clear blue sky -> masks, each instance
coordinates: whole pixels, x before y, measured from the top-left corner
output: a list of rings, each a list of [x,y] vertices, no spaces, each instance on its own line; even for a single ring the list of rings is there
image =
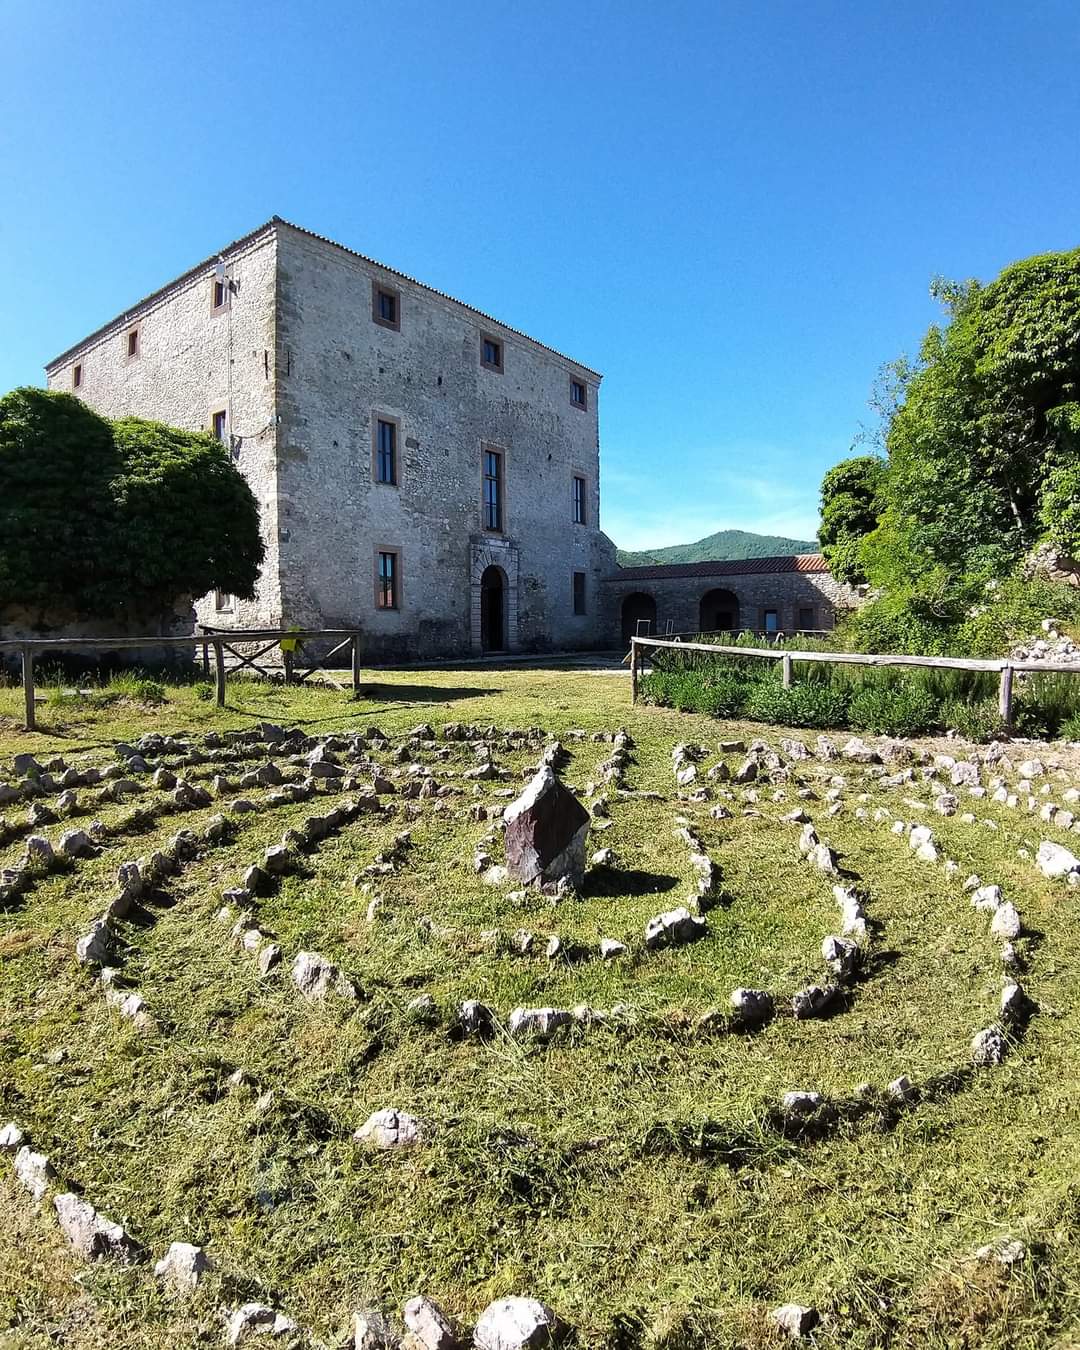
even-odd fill
[[[603,527],[626,548],[688,541],[725,526],[809,536],[815,528],[817,482],[869,420],[866,398],[880,364],[915,346],[936,310],[927,293],[932,275],[989,277],[1018,256],[1080,245],[1080,7],[1075,0],[918,0],[899,6],[864,0],[567,3],[367,2],[0,0],[0,389],[42,381],[42,363],[125,306],[277,212],[480,307],[602,371]]]

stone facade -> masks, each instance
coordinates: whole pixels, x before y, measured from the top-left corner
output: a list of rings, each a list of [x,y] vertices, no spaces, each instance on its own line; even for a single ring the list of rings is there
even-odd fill
[[[90,336],[47,366],[48,387],[70,389],[105,416],[140,415],[188,428],[218,428],[259,499],[268,557],[253,601],[207,596],[197,604],[199,621],[229,627],[293,625],[360,628],[367,660],[477,653],[486,647],[506,650],[583,649],[611,639],[600,612],[601,582],[615,567],[613,546],[599,529],[598,374],[483,314],[356,253],[275,218]],[[484,450],[499,454],[501,528],[487,530],[482,503]],[[395,426],[395,482],[378,482],[375,447],[378,421]],[[388,552],[396,559],[396,605],[377,605],[379,557]],[[584,480],[584,523],[574,523],[574,477]],[[392,323],[379,314],[379,291],[394,296]],[[496,343],[498,363],[483,364],[484,341]]]
[[[651,635],[753,630],[786,633],[831,631],[839,613],[858,607],[864,600],[856,590],[832,578],[822,558],[818,555],[622,568],[610,575],[603,585],[604,607],[624,644],[637,629],[638,622],[648,623]]]

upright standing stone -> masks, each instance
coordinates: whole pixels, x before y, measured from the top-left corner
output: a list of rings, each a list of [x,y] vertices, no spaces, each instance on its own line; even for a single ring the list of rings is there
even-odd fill
[[[584,879],[587,835],[590,823],[590,815],[576,798],[557,778],[549,767],[543,767],[533,778],[522,795],[504,811],[506,859],[509,874],[526,884],[536,882],[541,884],[566,878],[577,886]]]

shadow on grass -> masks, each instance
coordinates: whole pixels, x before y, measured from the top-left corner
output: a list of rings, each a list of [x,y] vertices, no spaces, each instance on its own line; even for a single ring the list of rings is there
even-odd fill
[[[601,896],[642,895],[663,893],[671,890],[679,884],[679,877],[633,869],[623,869],[605,866],[596,866],[587,872],[582,891],[586,897]]]

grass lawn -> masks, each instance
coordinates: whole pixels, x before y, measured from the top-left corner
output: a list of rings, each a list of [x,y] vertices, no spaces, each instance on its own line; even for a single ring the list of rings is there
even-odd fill
[[[286,689],[234,679],[223,711],[190,686],[169,686],[164,705],[45,703],[36,734],[19,729],[20,690],[0,690],[0,782],[18,752],[103,767],[116,761],[113,745],[151,731],[200,737],[271,721],[322,737],[380,728],[390,742],[366,753],[404,787],[401,739],[420,722],[542,729],[571,752],[562,776],[575,789],[595,782],[613,746],[591,736],[625,727],[635,742],[624,795],[606,787],[611,824],[589,842],[615,850],[616,867],[591,870],[582,895],[559,899],[484,882],[473,861],[492,829],[472,808],[501,809],[544,743],[492,750],[508,779],[476,783],[461,776],[478,762],[470,743],[444,740],[406,753],[457,794],[407,803],[398,792],[304,853],[301,866],[258,898],[255,919],[282,946],[283,963],[264,977],[217,916],[223,895],[283,832],[355,793],[341,792],[235,816],[230,840],[205,847],[121,928],[123,981],[144,995],[157,1027],[143,1032],[117,1015],[73,946],[116,892],[117,865],[163,847],[181,827],[198,832],[238,794],[264,806],[270,789],[228,790],[211,806],[156,816],[134,810],[169,799],[142,774],[138,796],[113,803],[79,787],[83,815],[36,828],[50,839],[99,819],[109,830],[99,854],[42,877],[0,911],[0,1125],[15,1120],[70,1187],[126,1228],[153,1258],[130,1267],[81,1261],[67,1248],[48,1197],[38,1209],[0,1157],[0,1346],[140,1349],[223,1344],[223,1310],[255,1298],[285,1312],[325,1346],[344,1345],[351,1313],[373,1303],[396,1315],[411,1294],[428,1293],[466,1328],[495,1297],[523,1292],[549,1303],[582,1347],[669,1350],[784,1344],[767,1312],[790,1301],[819,1309],[818,1347],[1080,1345],[1080,969],[1076,957],[1078,891],[1041,878],[1031,858],[1041,839],[1080,843],[1021,807],[958,795],[977,823],[934,813],[929,783],[883,787],[878,770],[814,759],[791,764],[791,781],[732,788],[704,771],[745,757],[718,749],[721,738],[779,742],[785,731],[630,705],[626,676],[571,670],[482,669],[381,673],[356,704],[335,689]],[[839,931],[834,882],[800,856],[798,827],[780,817],[802,805],[836,852],[845,883],[862,893],[873,930],[864,969],[832,1016],[735,1031],[714,1016],[738,985],[786,995],[827,977],[821,939]],[[970,1069],[971,1036],[995,1020],[1002,983],[1001,947],[959,883],[970,871],[998,884],[1024,917],[1020,979],[1039,1010],[998,1068]],[[699,942],[646,952],[641,933],[651,915],[687,902],[696,880],[678,823],[688,820],[724,873],[723,893]],[[215,1268],[190,1300],[165,1294],[152,1267],[173,1240],[203,1244]],[[306,1003],[289,977],[298,950],[322,952],[353,979],[359,996]],[[427,1128],[421,1146],[378,1153],[352,1142],[352,1131],[385,1106],[412,1112]],[[619,1013],[575,1023],[544,1044],[508,1035],[511,1009],[545,1005]],[[709,801],[676,788],[670,752],[682,740],[707,747],[695,787],[710,784]],[[13,867],[26,846],[28,803],[5,805],[0,867]],[[926,863],[874,812],[931,826],[942,858]],[[455,1009],[466,998],[490,1005],[497,1027],[487,1040],[455,1034]],[[233,780],[275,752],[244,745],[245,760],[191,766],[189,781]],[[778,1111],[789,1090],[820,1091],[828,1104],[803,1128]],[[1025,1259],[1008,1268],[973,1253],[1009,1237],[1025,1243]],[[1049,802],[1080,778],[1047,751]],[[363,875],[407,828],[411,837],[393,871]],[[907,1074],[920,1092],[911,1103],[892,1104],[885,1086]],[[627,943],[624,956],[600,960],[601,937]],[[830,817],[826,794],[837,774],[841,809]],[[555,933],[568,954],[548,960],[543,945]],[[537,935],[531,954],[514,948],[519,929]],[[409,1006],[429,994],[434,1014]]]

